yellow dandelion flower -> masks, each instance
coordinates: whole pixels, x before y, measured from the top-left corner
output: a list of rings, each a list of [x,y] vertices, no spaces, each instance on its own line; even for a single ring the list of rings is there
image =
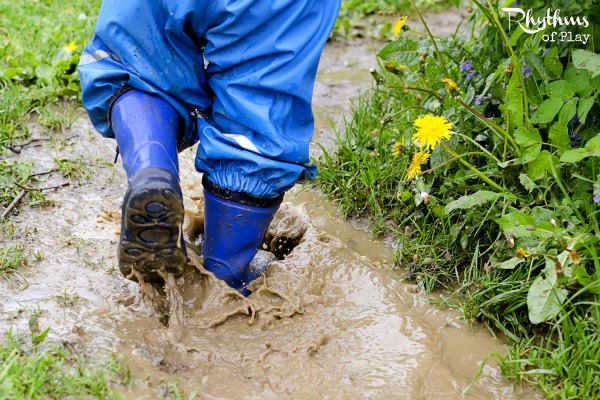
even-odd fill
[[[426,150],[422,150],[414,154],[410,164],[408,168],[407,177],[407,181],[412,179],[421,173],[421,165],[426,163],[429,158],[431,154]]]
[[[399,35],[408,17],[409,16],[404,16],[398,18],[394,26],[394,30],[393,31],[395,39],[396,37],[397,39]]]
[[[399,64],[397,68],[401,70],[406,69],[407,67],[407,66],[403,64]]]
[[[70,42],[67,46],[63,46],[63,49],[68,50],[66,51],[73,52],[78,47],[74,42]]]
[[[392,149],[392,155],[395,157],[399,156],[401,153],[402,146],[403,148],[405,144],[405,140],[403,136],[402,139],[398,141],[395,142]]]
[[[442,139],[449,139],[452,132],[452,124],[448,122],[444,116],[438,116],[431,114],[430,114],[417,118],[414,123],[417,128],[417,132],[412,137],[414,143],[416,143],[422,148],[433,150]]]
[[[442,79],[444,84],[447,92],[452,93],[458,90],[458,85],[453,80],[449,78]]]
[[[519,247],[515,252],[515,257],[523,259],[528,257],[532,254],[526,252],[522,247]]]

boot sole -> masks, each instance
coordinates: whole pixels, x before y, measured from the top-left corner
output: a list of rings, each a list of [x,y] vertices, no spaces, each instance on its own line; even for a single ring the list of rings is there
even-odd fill
[[[163,283],[163,277],[170,273],[178,277],[183,274],[187,263],[187,255],[183,238],[182,229],[184,214],[183,200],[177,179],[168,172],[159,168],[146,168],[132,178],[129,189],[125,195],[122,212],[122,224],[121,235],[118,248],[119,268],[125,277],[134,281],[139,281],[133,271],[137,271],[145,282]]]

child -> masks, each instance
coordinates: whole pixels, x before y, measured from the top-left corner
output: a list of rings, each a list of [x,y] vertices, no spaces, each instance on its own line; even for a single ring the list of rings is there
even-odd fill
[[[312,93],[319,58],[333,26],[341,0],[197,0],[128,1],[105,0],[102,5],[93,38],[82,54],[79,67],[83,102],[96,129],[105,137],[116,138],[128,181],[128,188],[123,202],[121,235],[118,248],[119,268],[126,277],[135,280],[140,276],[147,281],[161,281],[166,273],[183,274],[187,259],[182,233],[183,203],[179,184],[177,152],[199,141],[194,167],[203,174],[205,201],[205,228],[202,254],[206,268],[241,292],[261,271],[249,271],[248,266],[262,242],[264,234],[284,195],[297,181],[314,178],[317,169],[309,161],[309,142],[313,134]]]

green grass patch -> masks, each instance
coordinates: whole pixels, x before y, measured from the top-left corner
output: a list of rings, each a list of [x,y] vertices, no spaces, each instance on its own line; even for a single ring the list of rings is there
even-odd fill
[[[26,252],[26,248],[24,244],[20,243],[16,243],[0,249],[0,275],[4,277],[8,274],[18,272],[21,267],[26,265],[28,258]]]
[[[87,359],[60,345],[40,345],[44,338],[38,338],[38,344],[28,344],[23,340],[16,338],[10,330],[6,336],[6,340],[0,349],[0,392],[3,399],[52,399],[75,398],[121,398],[110,386],[125,388],[130,382],[130,375],[128,370],[124,370],[115,355],[110,355],[103,365],[90,365]]]

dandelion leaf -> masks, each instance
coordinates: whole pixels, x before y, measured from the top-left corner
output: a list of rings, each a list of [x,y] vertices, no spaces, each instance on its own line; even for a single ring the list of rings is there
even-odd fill
[[[453,211],[457,209],[470,209],[476,206],[482,205],[496,200],[503,195],[500,193],[482,190],[480,190],[473,194],[465,196],[463,196],[456,200],[449,203],[445,206],[446,215]]]
[[[523,262],[525,260],[524,259],[516,257],[514,257],[510,259],[501,263],[494,264],[494,267],[501,269],[512,270],[519,264]]]
[[[507,110],[510,123],[514,127],[523,127],[524,110],[523,95],[520,81],[517,74],[513,74],[509,82],[506,95],[507,99]]]
[[[555,317],[560,311],[562,305],[566,299],[566,290],[559,288],[556,282],[556,277],[551,277],[545,278],[539,275],[532,284],[528,292],[527,299],[527,303],[530,321],[534,324],[538,324],[549,320]]]

